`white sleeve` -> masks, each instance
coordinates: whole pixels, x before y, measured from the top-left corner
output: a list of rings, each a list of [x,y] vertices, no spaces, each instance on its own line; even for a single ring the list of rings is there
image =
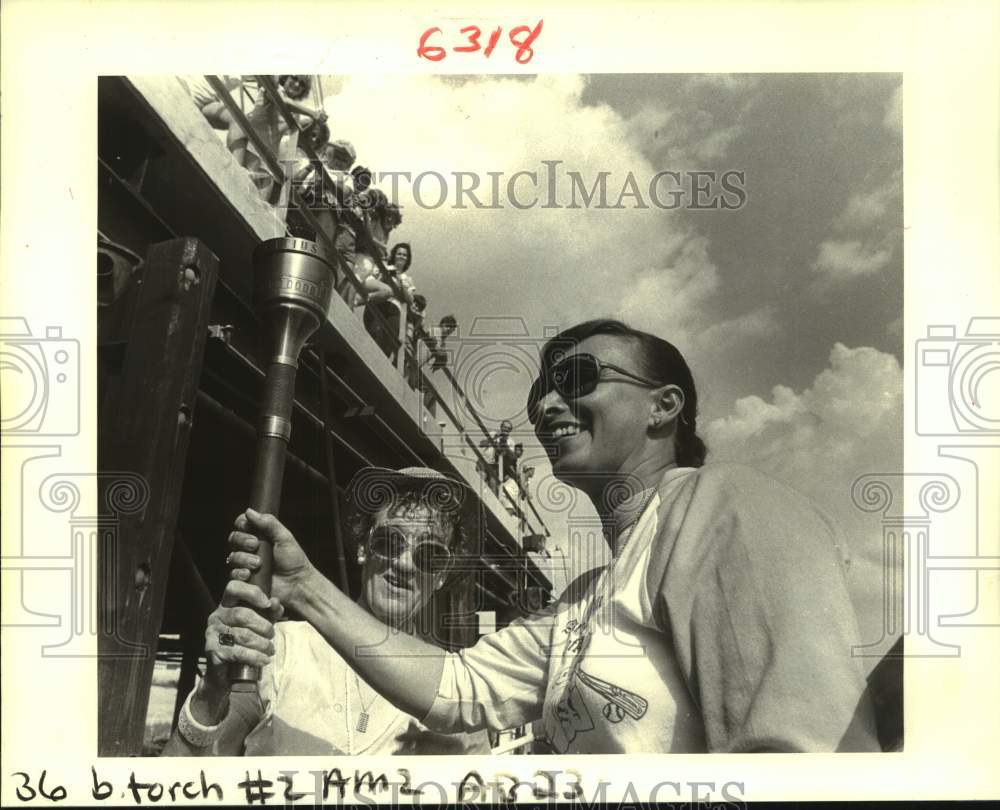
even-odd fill
[[[541,717],[548,672],[552,630],[556,622],[555,607],[551,607],[528,618],[516,620],[500,631],[483,636],[474,646],[456,653],[447,653],[436,698],[423,723],[430,729],[443,733],[471,732],[485,728],[498,731],[526,724]]]

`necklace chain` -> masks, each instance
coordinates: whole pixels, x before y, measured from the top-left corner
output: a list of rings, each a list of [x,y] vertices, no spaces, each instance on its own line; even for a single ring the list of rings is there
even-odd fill
[[[357,674],[352,668],[352,672],[356,688],[362,707],[362,711],[365,712],[370,708],[379,697],[379,693],[373,690],[373,695],[368,704],[364,705],[364,697],[361,686],[361,680]]]
[[[347,708],[347,728],[350,753],[354,753],[353,731],[356,731],[363,734],[367,732],[370,719],[370,709],[380,696],[376,691],[366,706],[361,688],[361,680],[351,667],[345,666],[345,700]],[[355,686],[361,705],[361,710],[356,723],[352,729],[352,715],[350,709],[350,688],[348,682],[349,676],[353,676]]]
[[[363,734],[367,732],[370,719],[370,714],[369,710],[380,696],[376,691],[366,707],[364,703],[364,698],[361,690],[360,679],[350,666],[347,666],[345,661],[344,676],[344,699],[346,707],[346,721],[348,740],[348,754],[355,754],[354,737],[355,731]],[[351,710],[350,685],[349,680],[353,676],[362,709],[358,717],[357,722],[352,725],[352,714]]]

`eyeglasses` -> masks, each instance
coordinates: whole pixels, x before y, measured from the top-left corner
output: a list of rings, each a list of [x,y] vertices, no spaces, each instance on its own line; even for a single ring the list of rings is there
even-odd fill
[[[641,376],[620,367],[602,361],[590,354],[578,353],[566,357],[551,365],[548,370],[536,379],[529,392],[527,402],[527,414],[533,425],[537,420],[536,409],[546,394],[553,389],[565,400],[574,399],[592,393],[601,380],[601,374],[604,369],[614,371],[648,387],[654,388],[664,384]]]
[[[371,528],[369,535],[367,547],[372,554],[387,560],[395,559],[402,556],[409,548],[414,567],[419,571],[426,574],[439,573],[448,569],[453,556],[447,545],[435,539],[424,539],[432,536],[425,532],[416,543],[412,543],[399,528],[383,526]]]

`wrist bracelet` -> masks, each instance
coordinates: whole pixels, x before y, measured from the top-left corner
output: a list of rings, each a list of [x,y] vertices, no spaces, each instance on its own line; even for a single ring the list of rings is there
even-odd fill
[[[216,724],[212,726],[207,726],[200,723],[194,718],[190,706],[194,695],[198,690],[197,686],[188,696],[178,716],[178,731],[183,738],[194,747],[201,748],[211,745],[218,736],[224,717]]]

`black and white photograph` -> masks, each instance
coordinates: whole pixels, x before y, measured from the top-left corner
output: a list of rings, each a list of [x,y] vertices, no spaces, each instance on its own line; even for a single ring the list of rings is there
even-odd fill
[[[72,175],[47,188],[71,261],[14,282],[16,258],[37,263],[60,240],[35,242],[41,206],[4,207],[4,306],[2,336],[4,490],[4,802],[310,804],[534,801],[744,803],[758,798],[988,798],[998,787],[979,761],[995,743],[996,701],[971,685],[996,665],[998,524],[995,510],[999,319],[990,298],[996,210],[973,208],[996,187],[996,171],[958,182],[954,170],[996,150],[933,106],[948,94],[901,35],[879,59],[875,6],[853,62],[795,12],[767,12],[815,35],[768,56],[772,33],[711,61],[689,42],[669,57],[647,48],[695,17],[689,5],[635,6],[632,21],[605,11],[399,9],[398,20],[353,5],[322,50],[332,10],[304,5],[285,19],[253,7],[274,34],[255,52],[239,19],[209,47],[224,15],[212,4],[198,33],[166,2],[158,11],[198,48],[199,58],[170,59],[165,40],[115,60],[86,57],[86,92],[64,98],[70,115],[86,120]],[[978,100],[997,80],[971,67],[996,56],[950,55],[946,67]],[[981,755],[957,758],[950,792],[927,765],[958,736]],[[5,69],[5,115],[34,105]],[[81,715],[50,742],[30,717]],[[956,127],[970,143],[934,163],[925,159]],[[997,15],[971,3],[953,22],[962,31]],[[735,44],[740,11],[720,34]],[[816,13],[854,31],[848,14]],[[10,734],[33,738],[19,755]]]
[[[184,411],[183,446],[146,473],[151,497],[172,495],[150,540],[117,551],[117,587],[106,607],[134,636],[108,637],[99,732],[106,753],[166,752],[182,755],[416,753],[658,753],[752,751],[866,751],[901,748],[901,658],[892,659],[886,624],[881,527],[851,501],[853,482],[881,462],[901,467],[902,179],[899,75],[593,75],[561,76],[266,76],[102,77],[99,81],[99,256],[108,290],[101,317],[126,326],[99,348],[102,470],[129,468],[148,455],[167,414]],[[144,564],[151,569],[144,604],[129,605],[136,584],[125,574]],[[121,641],[157,649],[156,659],[113,655]],[[427,497],[455,503],[446,529]],[[121,692],[137,695],[134,714],[110,709]],[[180,344],[180,309],[191,315],[189,341]]]

